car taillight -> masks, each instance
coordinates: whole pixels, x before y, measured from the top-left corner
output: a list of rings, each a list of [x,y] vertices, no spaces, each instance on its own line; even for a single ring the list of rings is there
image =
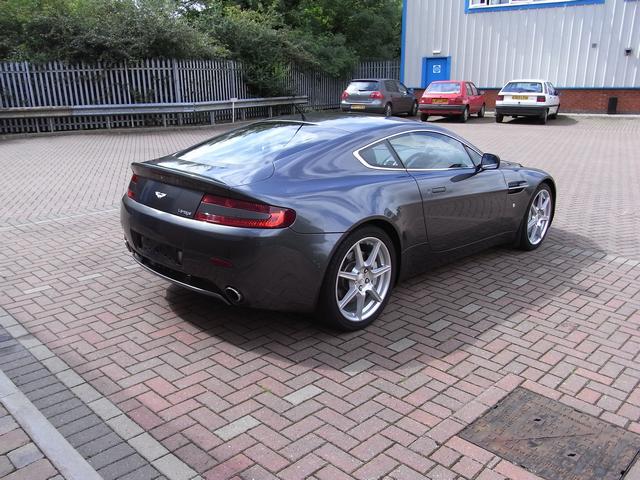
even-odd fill
[[[202,199],[194,218],[197,220],[215,224],[237,227],[250,228],[284,228],[289,226],[294,222],[296,215],[294,210],[264,204],[245,201],[205,194]]]
[[[127,192],[127,196],[132,199],[135,198],[135,192],[134,190],[136,186],[138,178],[136,174],[133,174],[129,184]]]
[[[379,91],[373,91],[369,96],[370,98],[375,99],[384,99],[384,95]]]
[[[346,90],[342,92],[341,98],[342,100],[346,100],[347,99],[349,95],[347,91]]]
[[[498,101],[503,101],[504,99],[504,95],[498,95],[497,98]]]
[[[537,96],[537,102],[538,102],[542,103],[546,101],[546,97],[544,96]]]

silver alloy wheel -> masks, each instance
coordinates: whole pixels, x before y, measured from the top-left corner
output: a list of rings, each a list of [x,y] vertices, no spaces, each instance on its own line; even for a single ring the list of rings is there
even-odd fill
[[[469,119],[469,110],[467,106],[463,112],[463,116],[462,121],[465,122]]]
[[[539,244],[543,239],[547,231],[549,224],[551,215],[552,201],[549,191],[545,189],[541,189],[536,195],[530,207],[527,222],[527,235],[529,242],[533,245]]]
[[[390,289],[392,277],[391,255],[385,243],[376,237],[367,237],[357,241],[346,253],[339,267],[336,282],[335,296],[338,308],[344,317],[352,321],[363,321],[370,317],[379,309]]]
[[[481,109],[479,113],[479,117],[482,118],[485,116],[485,105],[482,105]]]
[[[384,112],[385,117],[390,117],[392,114],[392,108],[391,104],[387,104],[385,107]]]

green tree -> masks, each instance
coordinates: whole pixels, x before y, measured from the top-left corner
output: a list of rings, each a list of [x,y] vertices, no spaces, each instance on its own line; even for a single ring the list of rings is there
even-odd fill
[[[242,62],[248,83],[255,93],[266,95],[286,93],[285,79],[288,69],[293,65],[309,67],[337,77],[346,77],[360,59],[393,58],[399,56],[401,0],[0,0],[0,59],[40,61],[61,60],[70,62],[117,61],[159,57],[172,58],[231,58]]]

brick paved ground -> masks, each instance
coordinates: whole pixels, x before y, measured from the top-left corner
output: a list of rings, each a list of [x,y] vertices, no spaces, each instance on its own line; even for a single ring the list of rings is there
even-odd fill
[[[462,440],[455,434],[519,385],[636,432],[640,432],[640,311],[640,226],[637,152],[640,148],[640,120],[564,118],[544,126],[514,122],[496,126],[490,119],[462,124],[441,122],[487,151],[549,171],[556,178],[560,193],[556,220],[544,246],[530,254],[497,248],[400,284],[383,316],[368,330],[346,334],[327,330],[300,316],[228,308],[174,287],[134,266],[123,248],[116,205],[129,177],[128,163],[174,150],[208,136],[208,130],[149,133],[80,135],[9,140],[0,143],[0,169],[3,173],[0,206],[0,306],[167,449],[207,478],[395,478],[468,479],[535,478],[515,466]]]
[[[0,404],[0,478],[7,480],[45,480],[49,479],[64,480],[56,469],[29,437],[8,412]]]
[[[146,478],[166,480],[147,460],[155,460],[168,452],[163,452],[151,458],[147,455],[148,449],[138,452],[135,447],[145,436],[140,428],[134,431],[123,422],[124,415],[113,406],[106,404],[105,399],[49,350],[16,326],[6,329],[0,326],[0,369],[66,440],[72,449],[76,449],[89,463],[92,468],[105,480]],[[32,470],[21,471],[15,477],[30,480],[41,478],[50,471],[44,460]],[[0,321],[5,322],[6,318],[4,310],[0,307]],[[24,343],[35,347],[31,353]],[[22,342],[15,340],[13,336],[20,338]],[[0,451],[3,443],[0,435]],[[132,438],[131,444],[126,443]]]

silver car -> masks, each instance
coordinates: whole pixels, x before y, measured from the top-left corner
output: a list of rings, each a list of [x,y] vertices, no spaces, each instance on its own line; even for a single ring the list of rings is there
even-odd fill
[[[414,95],[413,89],[409,89],[400,82],[393,79],[354,79],[350,83],[346,90],[342,93],[341,102],[341,109],[344,111],[362,111],[374,113],[383,113],[387,117],[395,114],[404,113],[414,117],[418,111],[418,102]]]

